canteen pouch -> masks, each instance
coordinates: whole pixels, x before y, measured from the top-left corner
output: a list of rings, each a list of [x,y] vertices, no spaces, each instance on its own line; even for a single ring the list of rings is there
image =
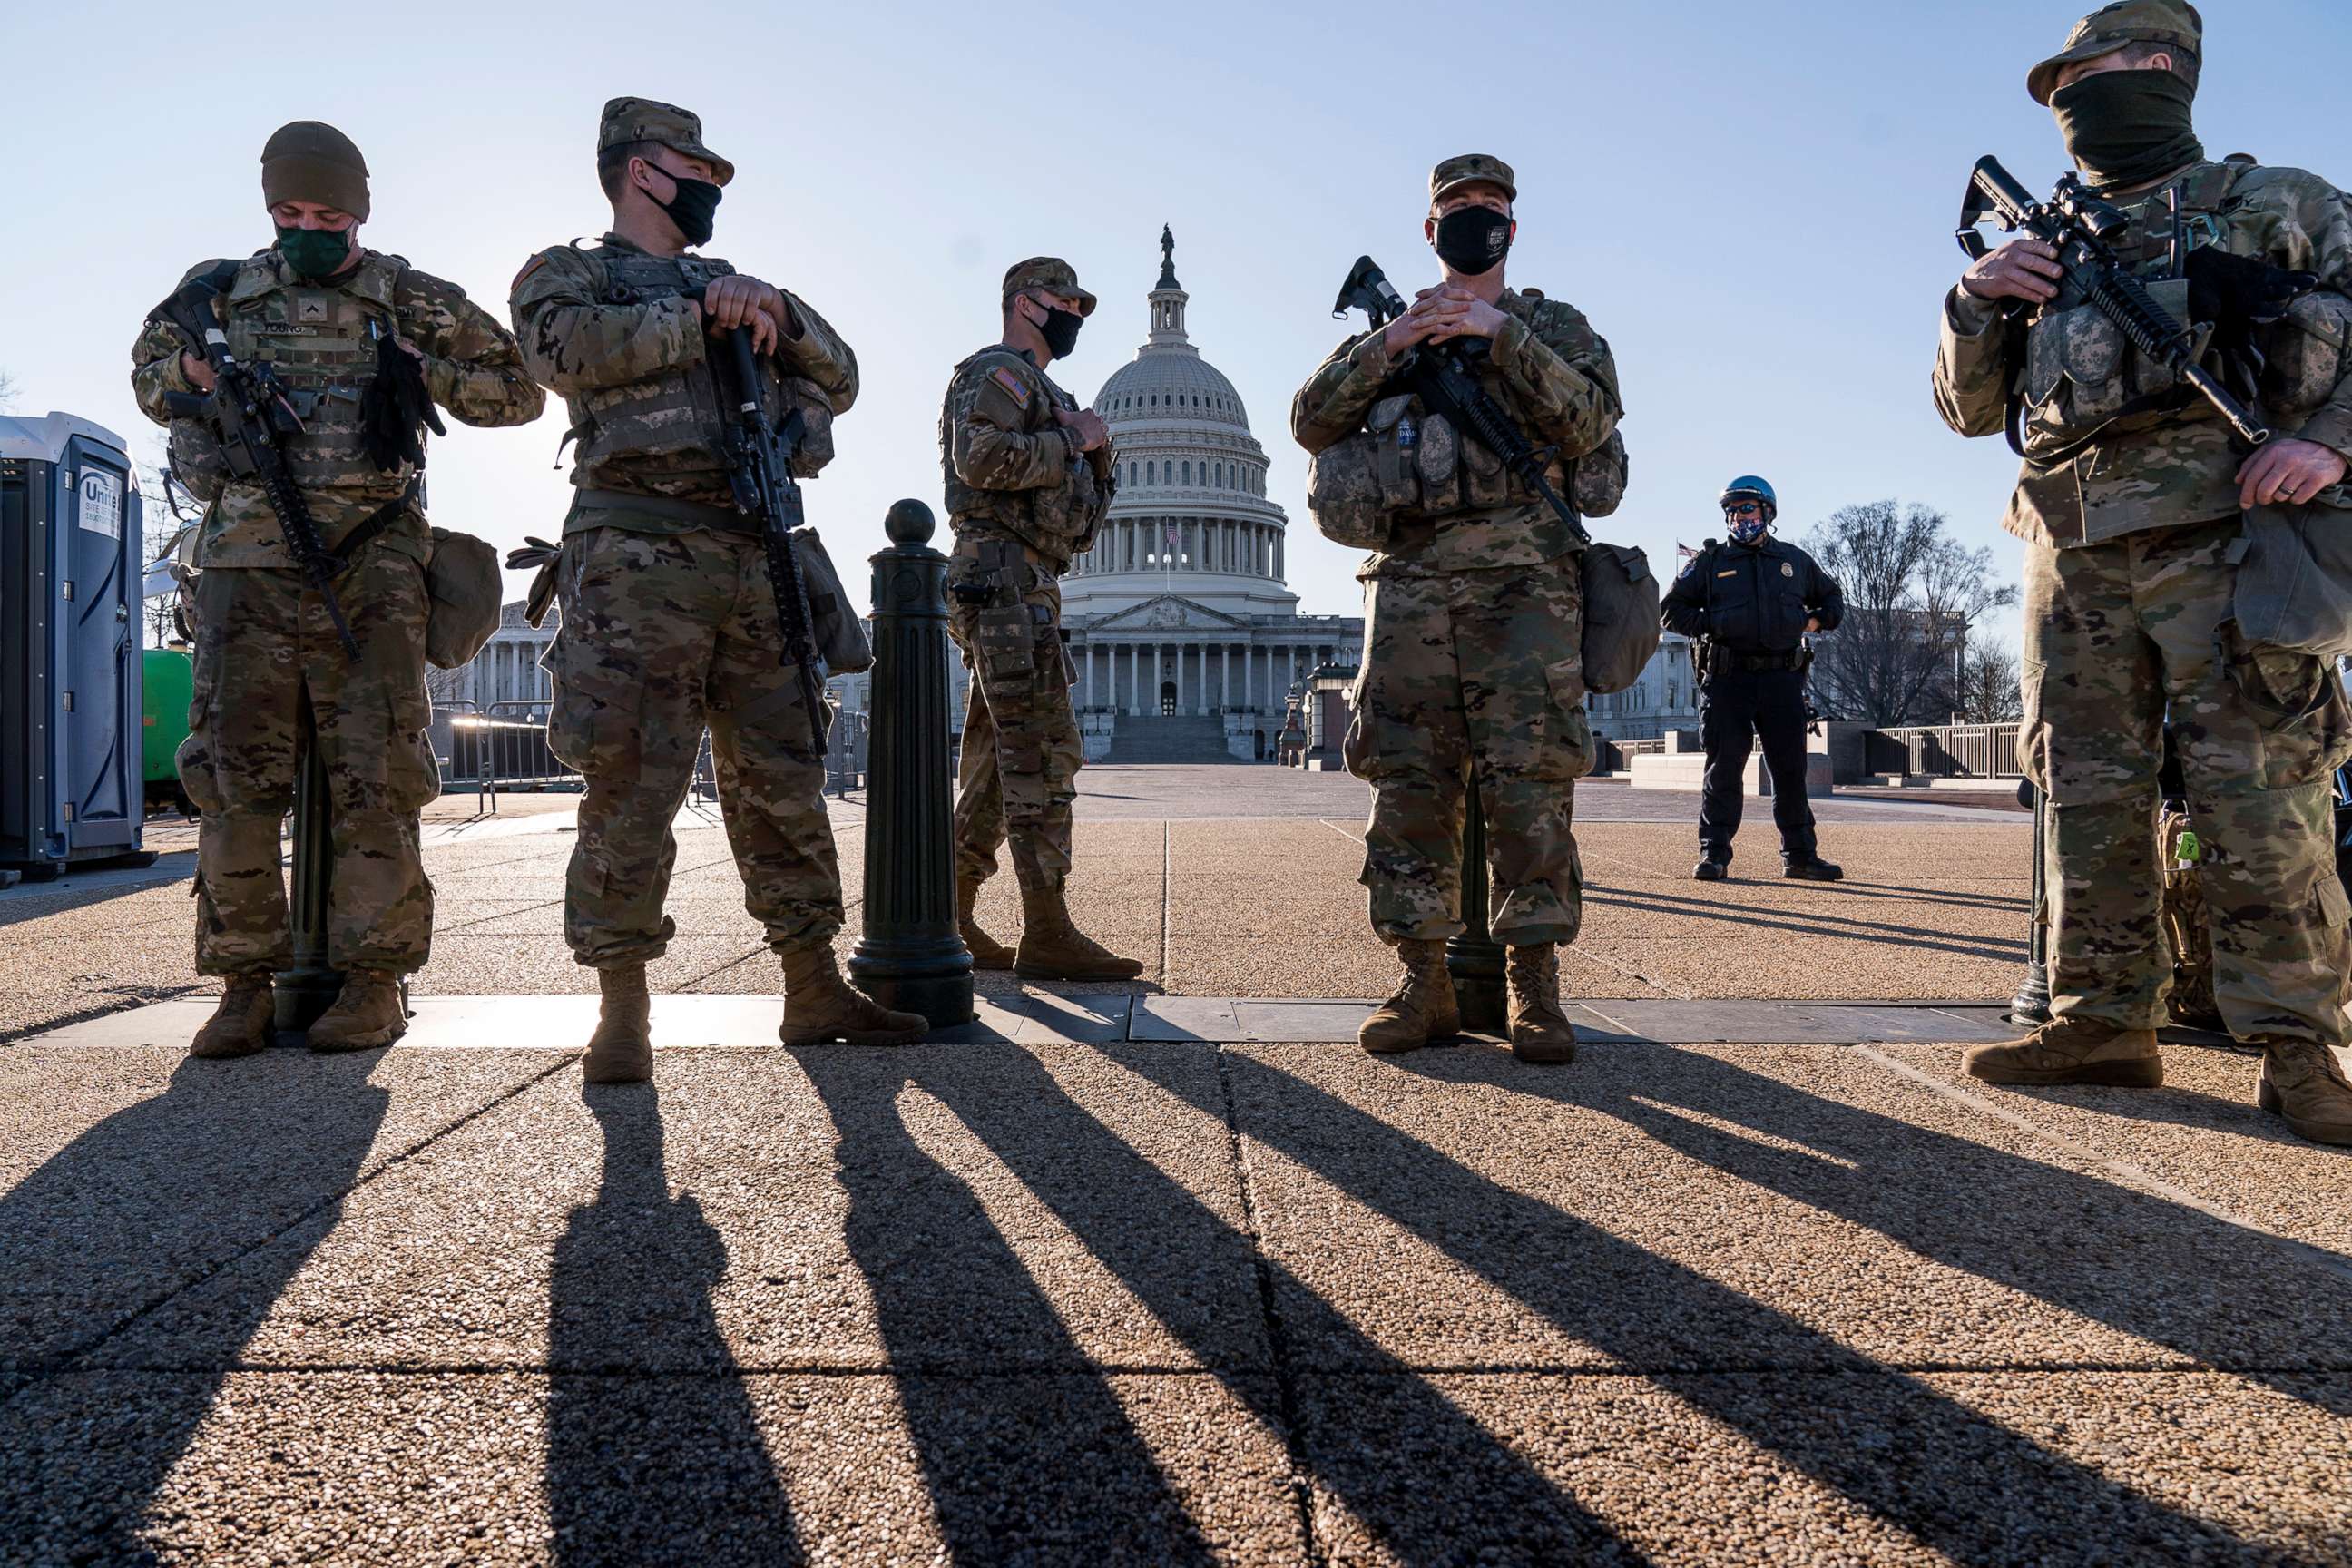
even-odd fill
[[[793,533],[793,545],[798,556],[809,612],[811,638],[826,670],[833,674],[860,674],[871,669],[874,660],[873,648],[861,617],[855,613],[836,571],[815,529],[804,527]]]
[[[2244,514],[2242,535],[2231,546],[2231,558],[2236,564],[2232,605],[2241,637],[2250,647],[2300,652],[2331,659],[2352,652],[2352,482],[2327,489],[2307,504],[2260,506]]]
[[[1578,555],[1582,579],[1582,679],[1589,691],[1605,695],[1627,689],[1636,682],[1660,645],[1661,591],[1643,549],[1595,542]]]
[[[431,552],[424,571],[428,598],[425,650],[428,661],[439,669],[455,670],[469,663],[497,631],[500,623],[503,585],[498,553],[486,541],[460,532],[434,527],[431,532]]]
[[[1605,518],[1614,513],[1622,502],[1629,478],[1629,459],[1621,429],[1613,429],[1604,444],[1575,460],[1570,500],[1580,517],[1588,519]]]

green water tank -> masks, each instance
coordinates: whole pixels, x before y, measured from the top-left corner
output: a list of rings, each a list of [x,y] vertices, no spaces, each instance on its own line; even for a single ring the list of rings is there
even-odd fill
[[[177,789],[176,752],[188,732],[188,717],[192,696],[192,660],[183,649],[150,649],[143,652],[144,701],[142,722],[143,778],[149,785],[164,785],[166,794]]]

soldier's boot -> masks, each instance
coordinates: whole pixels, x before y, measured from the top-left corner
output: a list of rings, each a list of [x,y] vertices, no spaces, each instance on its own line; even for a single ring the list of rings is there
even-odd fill
[[[2100,1021],[2057,1019],[2041,1026],[2019,1038],[1971,1047],[1963,1058],[1964,1069],[1971,1076],[1990,1083],[2019,1085],[2088,1084],[2129,1087],[2156,1087],[2162,1083],[2162,1061],[2155,1034],[2151,1029],[2120,1029]]]
[[[389,1045],[405,1032],[407,1025],[397,977],[386,970],[353,969],[347,972],[341,993],[334,1003],[310,1026],[306,1037],[310,1050],[323,1053],[359,1051]]]
[[[899,1045],[919,1040],[929,1030],[928,1021],[921,1015],[887,1009],[848,984],[839,973],[830,941],[782,954],[785,987],[784,1010],[779,1038],[787,1046],[835,1041],[854,1045]]]
[[[980,882],[960,877],[958,882],[958,921],[960,935],[970,952],[976,970],[1003,971],[1013,969],[1015,960],[1015,952],[990,936],[977,922],[975,909]]]
[[[2281,1116],[2297,1136],[2315,1142],[2352,1146],[2352,1088],[2335,1052],[2315,1042],[2304,1041],[2264,1041],[2264,1058],[2258,1083],[2258,1103],[2262,1110]]]
[[[1785,879],[1806,879],[1827,882],[1841,881],[1843,874],[1841,867],[1811,854],[1803,857],[1785,858],[1782,874]]]
[[[227,1058],[254,1054],[270,1044],[274,1012],[274,995],[271,979],[267,973],[240,973],[230,976],[215,1012],[195,1035],[189,1051],[194,1058]]]
[[[1705,881],[1718,881],[1726,879],[1727,872],[1727,862],[1707,856],[1696,863],[1692,873],[1694,879]]]
[[[1577,1037],[1559,1000],[1559,969],[1556,945],[1549,943],[1508,946],[1506,971],[1507,993],[1507,1033],[1514,1056],[1532,1063],[1567,1063],[1575,1059]]]
[[[1458,1036],[1461,1026],[1459,1008],[1445,959],[1443,940],[1406,940],[1396,945],[1406,972],[1398,991],[1370,1016],[1360,1028],[1359,1042],[1364,1050],[1376,1054],[1395,1054],[1420,1048],[1432,1042]]]
[[[584,1083],[613,1084],[647,1081],[654,1074],[654,1055],[650,1031],[650,996],[643,964],[626,964],[598,970],[601,1004],[598,1022],[581,1061]]]
[[[1013,971],[1024,978],[1038,980],[1121,981],[1138,979],[1144,968],[1142,962],[1119,956],[1077,930],[1069,915],[1065,892],[1057,888],[1023,888],[1024,928]]]

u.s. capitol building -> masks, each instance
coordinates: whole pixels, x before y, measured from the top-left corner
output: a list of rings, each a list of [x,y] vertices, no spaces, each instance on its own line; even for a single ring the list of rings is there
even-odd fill
[[[1110,376],[1091,403],[1112,432],[1118,471],[1118,494],[1092,549],[1076,559],[1062,585],[1076,680],[1073,695],[1087,731],[1089,754],[1116,761],[1268,755],[1290,689],[1322,663],[1356,664],[1365,624],[1360,616],[1303,616],[1285,582],[1287,518],[1267,494],[1265,457],[1234,384],[1202,355],[1188,335],[1187,294],[1174,275],[1172,237],[1163,229],[1160,278],[1148,295],[1150,331],[1133,361]]]

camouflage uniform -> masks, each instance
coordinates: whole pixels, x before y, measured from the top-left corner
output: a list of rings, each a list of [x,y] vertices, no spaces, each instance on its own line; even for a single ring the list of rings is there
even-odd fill
[[[958,364],[946,395],[938,430],[947,504],[957,541],[949,576],[951,633],[972,673],[954,816],[959,880],[975,886],[996,872],[996,849],[1009,838],[1016,878],[1027,892],[1059,892],[1070,870],[1076,774],[1084,760],[1061,634],[1059,577],[1074,556],[1088,549],[1113,492],[1109,447],[1083,453],[1077,433],[1060,428],[1055,415],[1079,405],[1024,353],[999,342]],[[1004,280],[1004,294],[1037,286],[1093,304],[1064,263],[1015,266]]]
[[[587,778],[566,886],[565,937],[580,964],[607,970],[640,965],[662,953],[676,927],[663,910],[677,846],[670,826],[689,786],[702,731],[709,728],[719,798],[751,911],[782,955],[827,945],[842,925],[844,902],[817,757],[794,667],[778,662],[782,641],[757,526],[735,508],[723,452],[728,411],[698,309],[707,284],[734,270],[726,262],[697,256],[658,257],[609,234],[593,247],[559,246],[539,253],[515,279],[509,308],[530,374],[567,402],[576,490],[556,571],[562,629],[546,660],[557,691],[548,731],[551,749]],[[761,361],[771,415],[799,411],[809,427],[794,473],[808,478],[831,459],[830,420],[855,402],[858,375],[853,352],[806,303],[786,294],[792,320],[774,354]],[[607,107],[602,142],[631,141],[631,116],[667,127],[674,145],[700,156],[699,121],[667,106],[625,98]]]
[[[2027,312],[2015,338],[1996,303],[1954,289],[1945,303],[1934,390],[1941,416],[1963,436],[2001,431],[2013,388],[2022,404],[2025,462],[2003,525],[2025,541],[2022,765],[2050,797],[2051,981],[2055,1018],[2137,1032],[2158,1024],[2170,970],[2150,865],[2163,722],[2170,711],[2202,854],[2196,870],[2211,910],[2216,1001],[2232,1033],[2244,1039],[2343,1044],[2347,903],[2331,853],[2330,770],[2352,750],[2352,717],[2333,670],[2320,658],[2245,645],[2232,618],[2233,547],[2241,533],[2239,465],[2225,423],[2087,307],[2065,297]],[[2175,202],[2187,240],[2317,275],[2324,292],[2352,291],[2352,205],[2311,174],[2235,161],[2193,163],[2149,190],[2117,201],[2132,220],[2116,247],[2144,278],[2164,277]],[[2136,1],[2085,19],[2063,53],[2035,69],[2042,99],[2060,61],[2100,55],[2135,37],[2195,52],[2197,16],[2178,0]],[[2352,377],[2298,395],[2265,382],[2263,409],[2279,431],[2352,454]],[[2303,364],[2292,320],[2268,330],[2273,365]]]
[[[1488,832],[1495,937],[1517,947],[1570,942],[1578,934],[1581,879],[1571,826],[1574,780],[1590,771],[1592,751],[1581,672],[1580,543],[1574,531],[1481,445],[1456,436],[1418,405],[1381,395],[1397,365],[1376,331],[1348,339],[1327,359],[1294,398],[1291,431],[1307,451],[1319,453],[1375,423],[1391,429],[1408,417],[1418,426],[1417,495],[1391,513],[1386,542],[1358,575],[1369,585],[1366,647],[1344,759],[1373,789],[1364,871],[1374,931],[1391,944],[1460,935],[1460,865],[1468,784],[1475,772]],[[1622,413],[1611,351],[1579,310],[1533,291],[1506,289],[1497,306],[1511,321],[1475,364],[1479,380],[1536,446],[1556,448],[1554,487],[1566,493],[1566,465],[1606,442]]]
[[[359,399],[375,374],[378,333],[395,332],[425,355],[425,383],[434,400],[468,425],[517,426],[536,417],[544,405],[507,331],[457,288],[390,256],[365,250],[357,267],[322,282],[299,279],[273,248],[241,262],[214,304],[237,360],[271,368],[306,424],[285,448],[328,550],[381,513],[381,529],[334,584],[360,653],[347,659],[319,595],[297,571],[276,514],[257,485],[230,481],[213,437],[198,419],[173,416],[166,396],[197,391],[184,377],[180,337],[151,321],[132,347],[134,393],[143,412],[170,427],[175,470],[206,505],[199,537],[191,729],[177,759],[184,789],[200,812],[196,952],[200,973],[258,975],[291,963],[278,837],[294,792],[298,713],[306,696],[313,710],[331,798],[334,863],[327,922],[331,963],[338,969],[407,973],[428,960],[433,903],[419,852],[418,811],[438,793],[438,767],[426,731],[425,566],[432,546],[411,467],[380,470],[360,445]],[[192,268],[184,284],[220,264]]]

